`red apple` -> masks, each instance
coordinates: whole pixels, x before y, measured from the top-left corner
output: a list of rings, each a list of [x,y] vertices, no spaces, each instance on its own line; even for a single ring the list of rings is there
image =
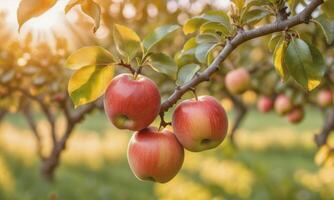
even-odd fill
[[[317,97],[317,101],[319,106],[323,107],[327,107],[332,105],[333,103],[333,95],[331,91],[329,90],[322,90],[318,93]]]
[[[287,114],[287,118],[290,123],[294,123],[294,124],[298,123],[302,121],[304,117],[304,111],[302,107],[296,107],[292,109],[292,111]]]
[[[61,102],[65,100],[66,96],[64,93],[58,92],[60,93],[56,93],[53,97],[53,100],[57,102]]]
[[[144,76],[140,75],[135,79],[132,75],[128,74],[122,74],[115,77],[111,82],[105,93],[104,106],[105,104],[105,111],[107,115],[111,121],[117,128],[122,129],[127,129],[136,131],[144,128],[151,124],[158,114],[160,109],[160,103],[161,99],[160,94],[156,85],[153,81],[148,78]]]
[[[229,72],[226,76],[225,79],[225,84],[227,89],[233,94],[240,94],[244,92],[249,88],[251,80],[249,73],[246,69],[242,68],[241,68]]]
[[[269,97],[265,96],[261,96],[258,101],[257,106],[257,107],[259,111],[265,113],[271,111],[273,107],[273,100]]]
[[[163,183],[167,182],[173,178],[178,172],[181,168],[183,163],[184,157],[184,149],[178,141],[173,133],[167,130],[166,129],[160,132],[156,128],[150,127],[135,133],[132,137],[129,143],[128,150],[128,161],[131,169],[135,176],[141,180],[148,180]]]
[[[226,113],[224,109],[216,99],[210,96],[201,96],[197,100],[193,99],[184,101],[178,105],[173,114],[172,124],[176,137],[185,148],[190,151],[197,152],[214,148],[218,146],[224,139],[226,135],[228,127],[228,121]]]
[[[280,94],[276,99],[274,104],[275,110],[278,114],[283,115],[284,115],[291,111],[291,110],[293,106],[289,97],[285,96],[284,94]]]

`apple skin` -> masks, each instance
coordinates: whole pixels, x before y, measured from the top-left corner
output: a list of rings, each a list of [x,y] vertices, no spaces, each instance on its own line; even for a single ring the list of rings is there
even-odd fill
[[[249,72],[245,69],[243,68],[241,68],[228,72],[225,78],[225,84],[227,89],[233,94],[240,94],[244,92],[249,88],[251,81],[251,80]]]
[[[104,105],[105,111],[110,120],[117,128],[122,129],[127,129],[135,131],[141,130],[151,124],[159,113],[161,100],[160,94],[158,89],[155,83],[147,77],[139,75],[135,81],[131,74],[120,74],[113,79],[107,89],[105,94]]]
[[[329,90],[324,90],[326,89],[322,90],[318,93],[317,98],[317,102],[319,106],[324,107],[328,107],[332,105],[333,103],[333,95],[331,91]]]
[[[227,133],[228,125],[228,121],[226,113],[224,109],[216,99],[210,96],[199,96],[198,100],[192,99],[184,101],[178,105],[173,114],[172,125],[176,136],[179,141],[184,147],[186,149],[193,152],[197,152],[206,150],[214,148],[221,144],[225,137]]]
[[[281,115],[285,115],[286,114],[292,110],[293,106],[291,102],[290,98],[289,98],[283,94],[278,95],[275,101],[274,106],[276,112]]]
[[[261,112],[266,113],[272,110],[274,104],[273,100],[269,97],[265,96],[261,96],[258,101],[257,106],[258,110]]]
[[[300,122],[304,119],[304,111],[302,107],[297,107],[293,108],[287,115],[287,118],[290,123],[296,124]]]
[[[133,134],[128,146],[128,160],[130,167],[132,171],[138,179],[143,180],[156,181],[154,182],[164,183],[170,181],[178,173],[182,166],[184,159],[184,150],[182,146],[177,139],[173,133],[165,129],[159,132],[157,128],[149,127],[144,129]]]

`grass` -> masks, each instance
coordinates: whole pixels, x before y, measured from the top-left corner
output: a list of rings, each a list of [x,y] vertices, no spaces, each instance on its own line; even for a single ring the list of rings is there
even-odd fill
[[[235,149],[226,141],[220,148],[196,154],[187,152],[185,162],[180,174],[173,181],[164,185],[138,181],[131,172],[126,161],[126,144],[119,152],[111,147],[117,143],[117,137],[130,134],[121,132],[112,127],[103,114],[95,113],[87,118],[77,129],[74,137],[80,138],[72,140],[57,172],[57,182],[53,184],[47,184],[39,177],[39,163],[34,154],[27,153],[23,144],[28,141],[14,140],[8,140],[10,135],[28,135],[25,131],[28,127],[22,118],[16,115],[7,116],[6,120],[10,125],[5,126],[0,133],[0,200],[45,200],[54,195],[63,200],[81,199],[85,200],[96,199],[111,199],[115,200],[132,199],[138,200],[161,199],[250,199],[254,200],[267,199],[329,199],[334,198],[329,190],[321,190],[311,185],[323,184],[321,177],[306,181],[307,173],[318,175],[319,169],[313,162],[316,149],[312,144],[312,134],[320,128],[322,119],[320,113],[310,110],[302,124],[294,126],[272,113],[265,115],[252,111],[247,118],[238,134],[239,148]],[[110,158],[109,153],[117,154],[117,157]],[[297,176],[301,171],[305,172],[302,177]],[[82,147],[77,141],[85,141]],[[110,143],[105,139],[110,136]],[[17,145],[17,149],[9,147]],[[228,117],[233,118],[233,112]],[[127,140],[127,136],[121,140]],[[93,152],[99,152],[99,156]]]

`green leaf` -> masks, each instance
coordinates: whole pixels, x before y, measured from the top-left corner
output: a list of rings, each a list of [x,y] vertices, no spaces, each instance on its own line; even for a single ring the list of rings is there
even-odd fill
[[[321,55],[318,51],[313,48],[311,50],[307,43],[300,39],[293,39],[288,46],[285,57],[285,63],[288,69],[291,76],[301,85],[307,90],[310,91],[317,87],[320,83],[323,76],[324,70],[324,63],[323,59]]]
[[[175,58],[177,66],[180,67],[181,67],[187,64],[192,63],[197,63],[197,59],[195,57],[194,52],[195,54],[195,49],[191,49],[191,50],[180,52],[182,53],[176,54]]]
[[[323,15],[322,15],[315,19],[316,24],[317,24],[321,29],[324,34],[325,37],[328,44],[332,44],[334,41],[334,22],[327,19],[327,17]]]
[[[115,62],[113,57],[111,53],[107,50],[101,47],[97,46],[91,46],[89,47],[84,47],[76,51],[71,55],[70,55],[66,61],[65,66],[70,69],[76,70],[89,65],[108,65]]]
[[[151,33],[144,38],[143,43],[144,48],[148,51],[155,45],[171,33],[175,31],[181,27],[178,25],[164,25],[166,26],[162,26],[156,29]]]
[[[314,84],[316,84],[317,85],[313,87],[315,87],[319,85],[321,80],[324,76],[327,68],[324,58],[322,55],[322,54],[315,46],[308,44],[311,52],[313,62],[313,66],[310,70],[310,75],[311,73],[310,79],[313,80]],[[318,85],[317,83],[318,81]]]
[[[225,11],[219,10],[213,10],[206,12],[203,16],[203,18],[211,22],[215,22],[220,23],[224,25],[228,28],[229,28],[230,24],[231,26],[229,16],[227,15]]]
[[[209,11],[204,14],[200,16],[197,16],[188,20],[183,26],[183,31],[185,34],[189,34],[194,32],[198,30],[201,25],[207,22],[214,22],[215,24],[219,24],[224,27],[227,30],[233,29],[230,23],[230,20],[227,14],[223,11],[213,10],[215,11]]]
[[[187,64],[180,68],[179,69],[177,75],[178,78],[177,83],[179,85],[183,85],[187,82],[189,82],[199,70],[200,68],[200,66],[196,64]]]
[[[81,8],[84,13],[93,19],[95,23],[94,27],[93,32],[96,32],[100,25],[100,21],[101,9],[99,5],[92,0],[84,0],[81,4]]]
[[[195,54],[196,59],[201,63],[206,64],[208,61],[208,56],[211,51],[215,46],[216,48],[216,43],[203,43],[201,44],[196,47]]]
[[[241,20],[241,24],[245,25],[248,24],[254,24],[258,22],[264,18],[269,15],[269,12],[265,10],[259,9],[254,9],[252,10],[247,12],[242,16]]]
[[[277,72],[280,76],[282,79],[286,81],[289,77],[289,73],[287,68],[285,64],[284,58],[287,47],[287,42],[283,40],[281,40],[277,45],[274,52],[273,57],[273,61],[275,68]]]
[[[215,43],[219,42],[219,40],[215,34],[209,33],[205,33],[203,34],[197,35],[196,38],[196,43],[200,44],[203,43]]]
[[[113,77],[114,73],[114,67],[111,65],[106,66],[96,65],[89,65],[81,68],[73,74],[69,81],[68,88],[68,92],[75,106],[75,107],[92,102],[101,96],[102,96],[109,84]]]
[[[174,60],[169,56],[163,53],[155,53],[151,55],[150,54],[151,61],[151,65],[153,69],[157,71],[168,75],[174,78],[176,77],[177,67],[177,66]]]
[[[185,43],[182,50],[185,51],[187,51],[196,47],[197,46],[197,42],[195,37],[193,37],[191,38],[185,42]]]
[[[41,15],[49,9],[54,6],[57,1],[58,0],[21,0],[21,1],[17,10],[17,18],[19,26],[19,31],[24,23],[31,19],[31,18],[36,17]]]
[[[230,30],[224,25],[220,23],[216,22],[207,22],[202,25],[201,25],[200,29],[200,33],[209,33],[207,32],[212,33],[221,32],[223,35],[228,36],[230,35]]]
[[[131,29],[125,26],[120,25],[115,23],[113,31],[113,36],[116,47],[116,48],[121,55],[125,57],[130,61],[137,53],[141,48],[141,44],[139,36]]]
[[[184,25],[183,26],[183,31],[185,35],[186,33],[186,35],[194,32],[197,31],[197,30],[201,25],[207,21],[207,20],[200,17],[196,17],[192,18],[186,21]]]

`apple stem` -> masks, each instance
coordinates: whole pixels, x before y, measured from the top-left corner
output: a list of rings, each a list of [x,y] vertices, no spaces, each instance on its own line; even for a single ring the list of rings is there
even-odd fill
[[[134,75],[134,79],[137,79],[138,75],[140,75],[143,67],[142,65],[140,66],[139,66],[137,70],[136,70]]]
[[[130,64],[124,63],[123,59],[122,61],[121,59],[120,63],[117,64],[126,68],[130,71],[132,75],[135,75],[136,71],[132,68]]]
[[[191,88],[190,89],[190,90],[193,94],[195,98],[196,101],[198,101],[198,97],[196,93],[196,89],[193,87]]]
[[[158,130],[160,131],[162,127],[164,128],[169,125],[171,125],[171,122],[166,122],[164,118],[164,113],[160,113],[159,115],[161,120],[160,123],[159,129]]]

